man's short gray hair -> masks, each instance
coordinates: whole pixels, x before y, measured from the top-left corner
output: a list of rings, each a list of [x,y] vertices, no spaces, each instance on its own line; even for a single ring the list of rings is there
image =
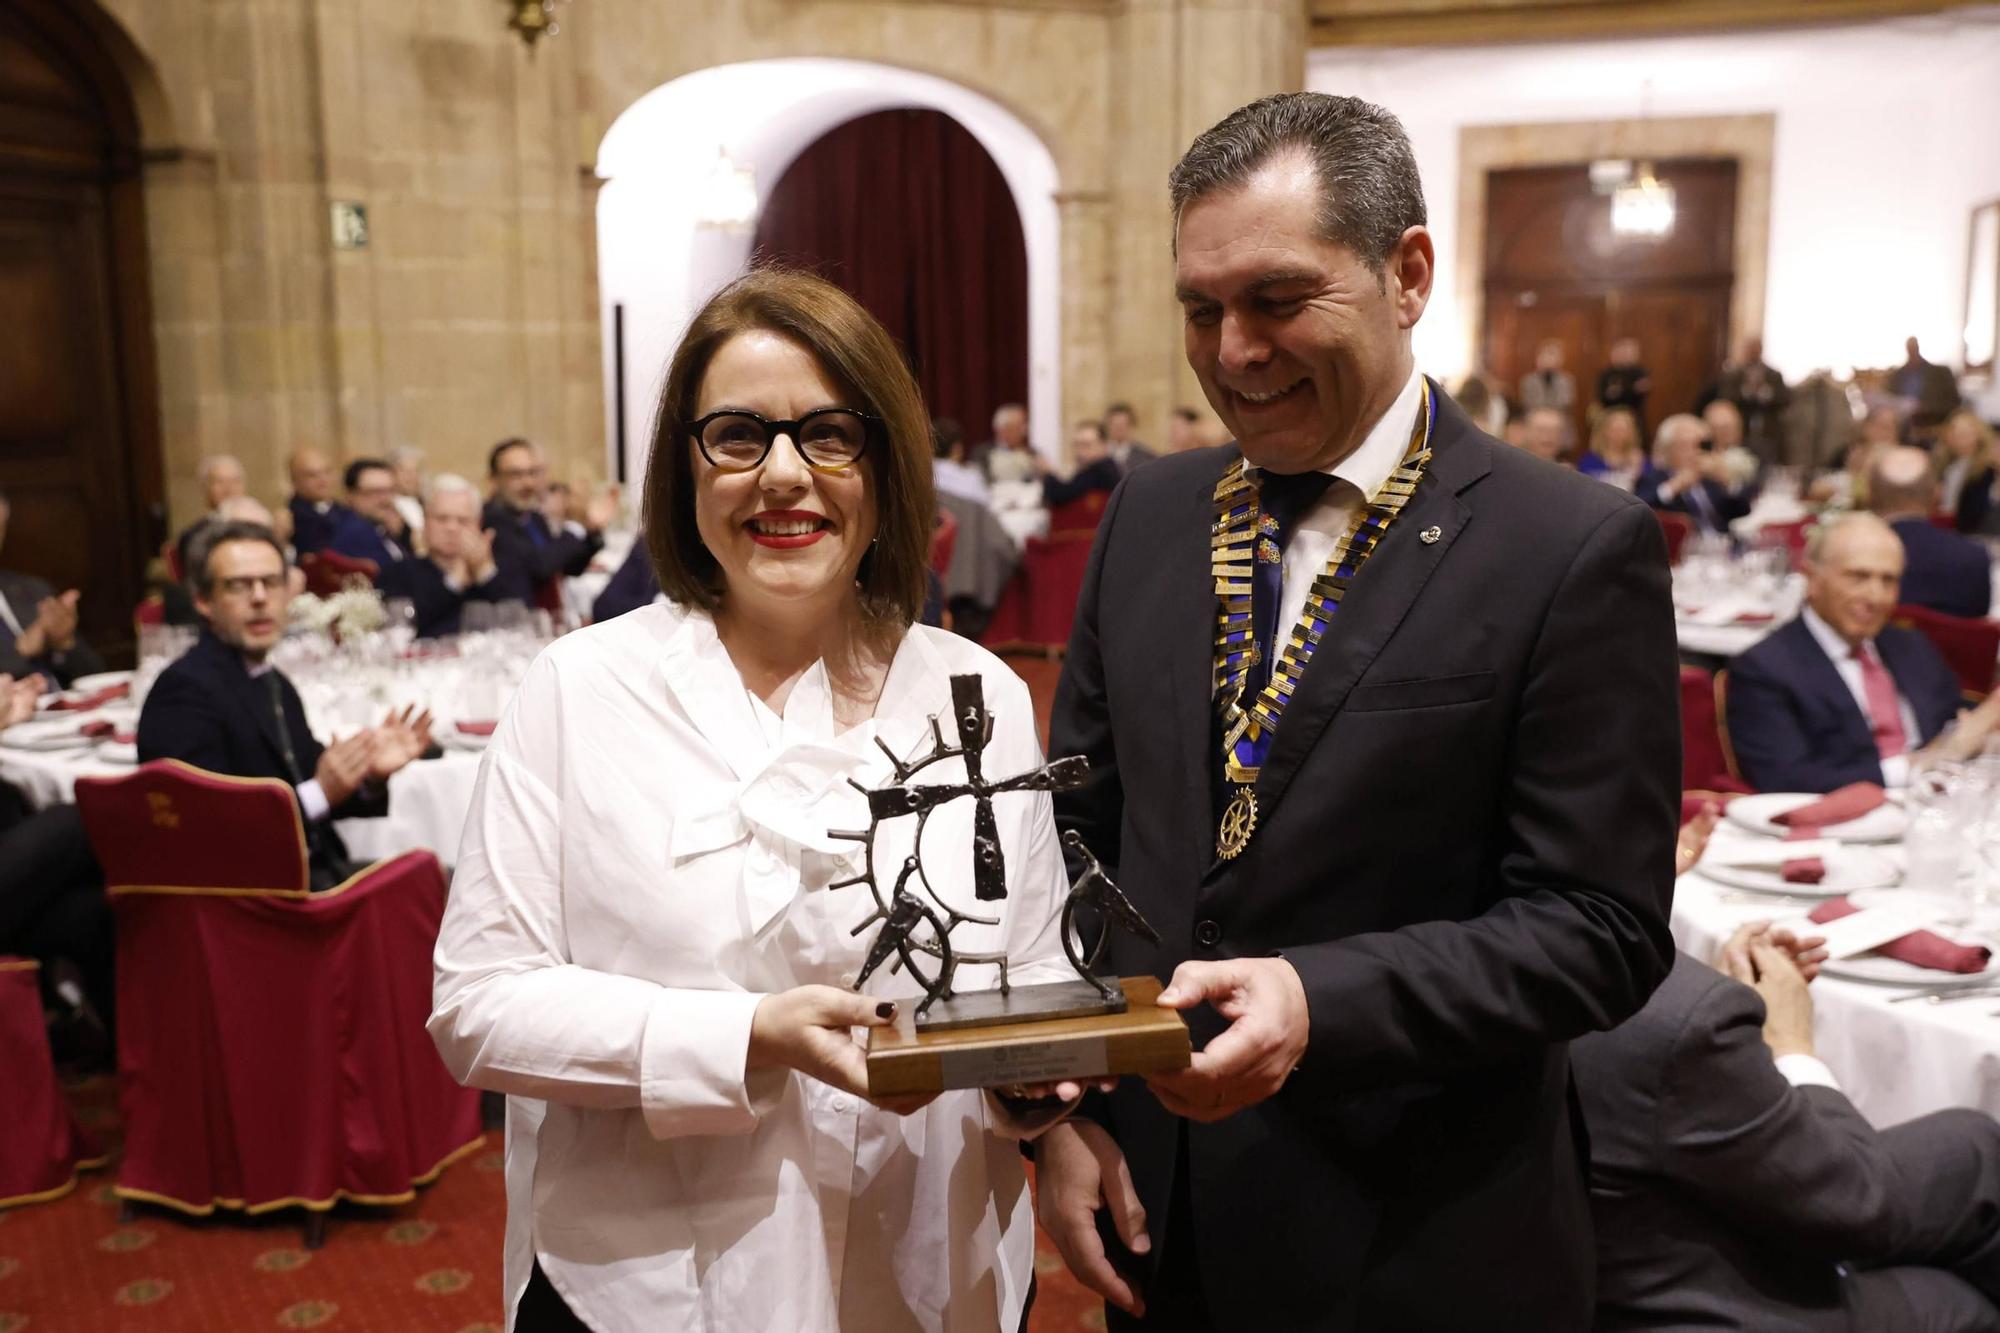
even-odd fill
[[[477,504],[481,499],[479,489],[470,481],[456,474],[442,473],[431,478],[424,490],[424,501],[427,506],[441,496],[462,493],[471,495]]]
[[[426,459],[425,451],[418,447],[406,445],[397,447],[389,452],[386,460],[393,466],[399,466],[405,462],[423,463]]]
[[[1321,238],[1350,249],[1379,276],[1406,230],[1428,222],[1420,175],[1402,122],[1386,109],[1354,97],[1304,92],[1269,95],[1234,111],[1197,137],[1169,175],[1175,230],[1189,205],[1217,192],[1240,187],[1265,164],[1289,150],[1303,153],[1314,164],[1321,192],[1318,216]]]
[[[1707,430],[1705,423],[1693,414],[1684,412],[1670,415],[1661,421],[1656,429],[1651,453],[1653,463],[1665,467],[1667,454],[1677,433],[1690,428],[1698,434]]]
[[[239,472],[243,471],[242,463],[234,456],[227,454],[206,455],[201,461],[198,472],[198,479],[204,487],[209,483],[216,468],[226,464],[235,466]]]

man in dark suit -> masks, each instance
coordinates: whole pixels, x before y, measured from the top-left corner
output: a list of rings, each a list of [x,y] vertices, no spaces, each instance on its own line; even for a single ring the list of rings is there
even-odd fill
[[[1985,618],[1992,606],[1992,573],[1987,550],[1978,542],[1935,526],[1929,519],[1937,504],[1937,482],[1928,453],[1918,448],[1900,446],[1878,455],[1869,475],[1869,508],[1891,526],[1903,545],[1906,562],[1901,582],[1900,601],[1954,616]]]
[[[1109,456],[1122,472],[1128,472],[1139,465],[1156,460],[1159,455],[1156,451],[1133,436],[1137,415],[1129,403],[1115,402],[1107,408],[1103,417],[1102,428]]]
[[[317,448],[303,447],[294,451],[288,462],[293,491],[287,506],[291,528],[290,543],[298,555],[316,553],[330,544],[345,510],[334,497],[334,469],[326,454]]]
[[[1675,414],[1662,422],[1655,436],[1653,466],[1643,472],[1636,485],[1635,494],[1643,502],[1656,509],[1689,515],[1701,531],[1728,534],[1730,523],[1750,512],[1749,496],[1728,482],[1723,454],[1716,451],[1703,420],[1688,414]]]
[[[1236,444],[1164,457],[1128,476],[1102,516],[1054,708],[1051,751],[1090,758],[1089,781],[1057,799],[1058,825],[1078,833],[1160,934],[1159,945],[1111,933],[1110,974],[1172,976],[1160,1003],[1184,1011],[1198,1048],[1191,1068],[1093,1097],[1037,1142],[1039,1215],[1074,1272],[1111,1302],[1114,1329],[1583,1330],[1591,1314],[1592,1259],[1580,1129],[1571,1116],[1566,1041],[1634,1013],[1666,971],[1679,760],[1673,625],[1660,524],[1629,496],[1484,437],[1414,365],[1410,332],[1426,308],[1435,262],[1413,155],[1396,118],[1357,99],[1293,93],[1251,103],[1199,137],[1173,173],[1177,281],[1190,363]]]
[[[385,460],[364,457],[349,463],[343,478],[347,506],[336,515],[333,533],[325,548],[354,558],[368,560],[376,565],[378,586],[385,571],[411,558],[407,527],[396,505],[395,472]]]
[[[24,573],[0,570],[0,673],[18,680],[38,673],[54,686],[66,687],[76,678],[105,670],[103,659],[78,635],[78,590],[72,588],[59,594],[44,580]],[[11,509],[10,502],[0,493],[0,547],[4,546]]]
[[[485,508],[482,525],[494,532],[493,553],[504,576],[529,588],[535,601],[550,601],[553,580],[582,574],[603,544],[602,532],[615,514],[609,496],[593,496],[586,508],[584,521],[552,525],[541,510],[547,483],[547,468],[539,447],[524,439],[514,438],[498,443],[489,454],[489,475],[494,495]]]
[[[1903,570],[1903,548],[1894,531],[1872,514],[1854,514],[1815,530],[1809,540],[1806,605],[1798,617],[1737,658],[1728,672],[1726,717],[1731,743],[1745,780],[1762,791],[1826,792],[1857,781],[1903,786],[1913,756],[1926,747],[1951,758],[1974,753],[2000,718],[2000,690],[1961,718],[1957,678],[1929,640],[1917,632],[1888,626]],[[1940,736],[1956,717],[1960,725]]]
[[[1081,421],[1074,427],[1072,438],[1073,469],[1068,477],[1060,477],[1049,471],[1039,455],[1034,456],[1038,467],[1042,469],[1043,503],[1051,509],[1077,501],[1094,492],[1110,494],[1125,474],[1119,463],[1111,456],[1105,431],[1097,421]]]
[[[1950,1109],[1877,1132],[1855,1109],[1814,1049],[1811,1002],[1798,944],[1758,922],[1730,939],[1714,969],[1680,953],[1668,978],[1639,1014],[1611,1032],[1586,1036],[1572,1046],[1579,1098],[1589,1132],[1600,1333],[1668,1329],[1777,1329],[1831,1333],[1965,1333],[2000,1329],[2000,1125],[1980,1111]]]
[[[645,541],[636,541],[625,559],[593,603],[591,612],[592,622],[601,622],[654,602],[662,594]]]
[[[476,489],[466,480],[447,473],[434,478],[427,489],[425,515],[426,554],[386,566],[377,584],[385,597],[410,599],[416,608],[418,638],[444,637],[460,632],[462,611],[466,601],[496,602],[510,600],[527,603],[529,594],[524,582],[502,576],[493,555],[493,534],[480,527],[480,502]]]
[[[159,676],[144,702],[136,738],[141,761],[177,759],[209,771],[243,777],[280,778],[295,787],[307,836],[314,889],[337,885],[352,869],[332,820],[387,812],[386,779],[429,747],[429,715],[391,714],[383,723],[323,747],[310,731],[299,694],[267,656],[283,635],[290,594],[283,550],[268,528],[224,520],[201,530],[192,545],[189,581],[206,628],[194,647]]]

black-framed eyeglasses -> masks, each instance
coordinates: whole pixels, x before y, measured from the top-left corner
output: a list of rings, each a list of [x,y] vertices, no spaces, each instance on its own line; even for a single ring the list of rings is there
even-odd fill
[[[714,412],[692,423],[690,430],[707,462],[720,471],[749,471],[762,465],[779,435],[788,436],[809,468],[819,471],[837,471],[852,465],[880,435],[884,424],[880,418],[845,408],[823,408],[808,413],[798,420],[769,420],[749,411],[729,409]]]

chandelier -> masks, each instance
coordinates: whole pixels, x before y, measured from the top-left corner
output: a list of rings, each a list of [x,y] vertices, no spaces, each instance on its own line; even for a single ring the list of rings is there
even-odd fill
[[[1611,226],[1616,235],[1657,238],[1672,232],[1676,214],[1676,195],[1673,187],[1658,180],[1651,163],[1640,162],[1635,177],[1616,187],[1611,194]]]

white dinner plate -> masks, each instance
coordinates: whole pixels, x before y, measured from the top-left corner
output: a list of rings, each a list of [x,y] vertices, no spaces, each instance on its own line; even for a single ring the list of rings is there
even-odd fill
[[[1740,866],[1698,865],[1698,873],[1711,880],[1731,887],[1783,896],[1830,898],[1868,890],[1893,887],[1901,882],[1901,869],[1893,859],[1879,852],[1859,847],[1844,846],[1821,858],[1827,873],[1817,885],[1785,881],[1780,871]]]
[[[39,718],[20,722],[0,732],[0,746],[24,750],[41,751],[72,749],[94,744],[94,739],[80,734],[89,715],[66,711]]]
[[[1990,958],[1986,970],[1976,973],[1957,974],[1913,965],[1875,953],[1865,953],[1847,959],[1822,963],[1822,974],[1834,978],[1895,987],[1942,987],[1988,983],[2000,978],[2000,956]]]
[[[103,688],[123,683],[130,683],[136,675],[132,670],[100,672],[80,677],[71,683],[68,692],[73,695],[85,696]]]
[[[434,733],[434,737],[443,748],[473,751],[482,751],[489,745],[492,739],[491,734],[480,734],[460,732],[454,727],[447,727]]]
[[[1791,831],[1775,822],[1773,816],[1797,809],[1821,799],[1818,795],[1803,793],[1765,793],[1738,797],[1728,803],[1724,814],[1732,823],[1756,833],[1782,838]],[[1827,825],[1819,830],[1818,836],[1850,843],[1876,843],[1897,841],[1903,836],[1908,822],[1904,811],[1892,801],[1887,802],[1859,818],[1842,823]]]

